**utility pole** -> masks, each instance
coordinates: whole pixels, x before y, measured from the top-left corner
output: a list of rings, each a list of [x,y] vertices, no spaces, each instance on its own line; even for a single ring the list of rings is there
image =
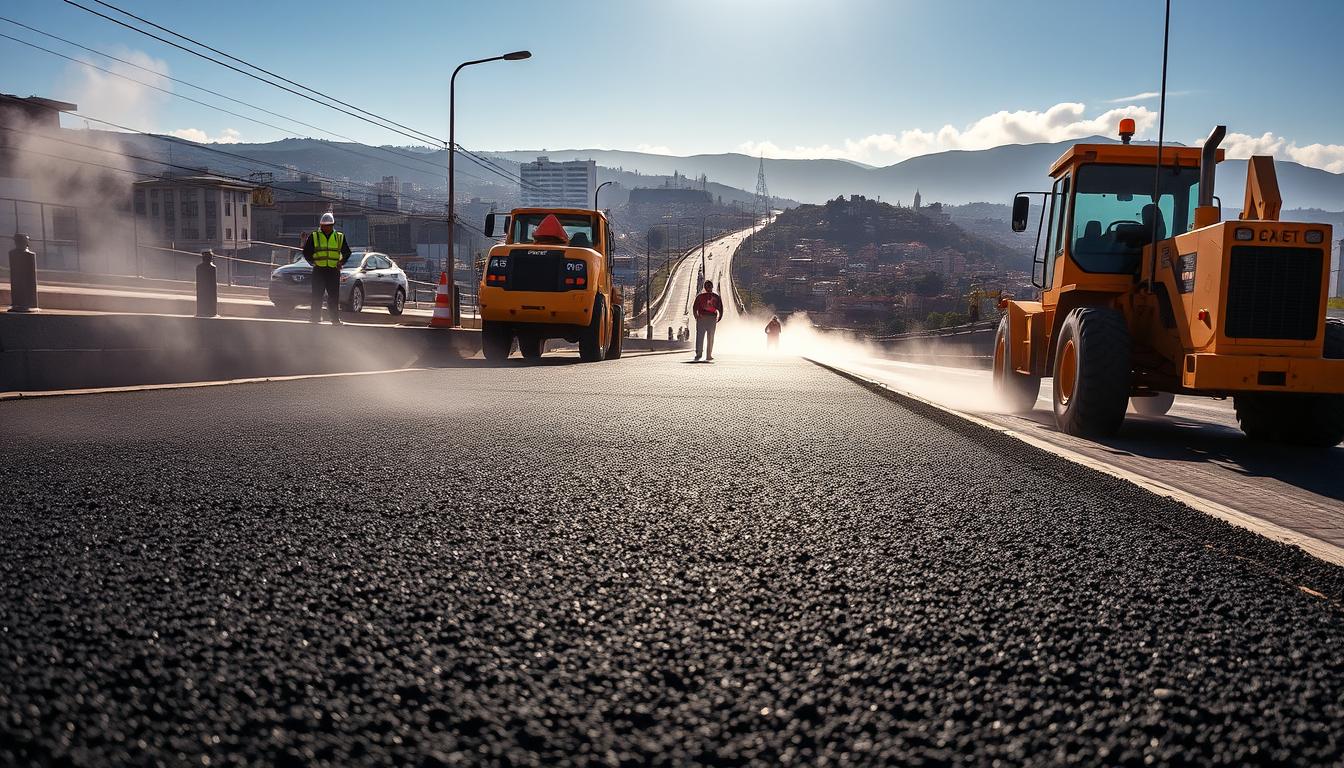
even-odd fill
[[[646,339],[651,340],[653,331],[651,306],[650,302],[651,298],[650,292],[651,280],[651,236],[652,230],[650,230],[646,237],[646,301],[645,305],[646,323]]]

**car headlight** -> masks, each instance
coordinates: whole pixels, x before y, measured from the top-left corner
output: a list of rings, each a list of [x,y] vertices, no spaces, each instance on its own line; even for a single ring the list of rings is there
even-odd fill
[[[349,275],[344,273],[343,272],[340,276],[340,281],[341,283],[345,283],[349,280]]]

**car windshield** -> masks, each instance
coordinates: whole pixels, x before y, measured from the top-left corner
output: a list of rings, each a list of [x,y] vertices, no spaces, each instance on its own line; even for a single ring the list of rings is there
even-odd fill
[[[365,257],[365,253],[361,252],[354,252],[349,259],[343,266],[344,269],[358,269],[361,265],[361,263]]]
[[[572,214],[555,214],[570,239],[570,245],[586,247],[591,247],[595,241],[594,234],[594,222],[591,216]],[[533,232],[550,213],[524,213],[513,217],[513,243],[524,244],[534,242]]]
[[[1154,171],[1153,166],[1088,164],[1078,170],[1072,223],[1071,252],[1074,260],[1085,272],[1128,273],[1137,270],[1143,247],[1152,241],[1155,214],[1158,240],[1185,233],[1192,228],[1194,211],[1197,202],[1199,171],[1196,167],[1164,168],[1160,173],[1161,192],[1155,209],[1153,205]]]

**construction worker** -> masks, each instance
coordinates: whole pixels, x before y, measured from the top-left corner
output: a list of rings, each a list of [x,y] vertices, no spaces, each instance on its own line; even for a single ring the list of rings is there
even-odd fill
[[[765,328],[765,333],[767,337],[767,351],[773,351],[778,349],[779,341],[782,328],[781,324],[777,316],[773,316]]]
[[[723,315],[723,305],[721,297],[713,291],[713,281],[705,280],[704,289],[695,299],[693,309],[696,322],[696,344],[695,361],[700,361],[703,350],[705,361],[712,361],[715,330]]]
[[[327,299],[330,319],[333,325],[340,325],[339,309],[340,271],[351,255],[351,250],[343,234],[334,230],[335,218],[330,211],[321,216],[319,230],[313,232],[305,241],[303,248],[304,259],[313,266],[312,277],[310,323],[320,323],[324,293]]]

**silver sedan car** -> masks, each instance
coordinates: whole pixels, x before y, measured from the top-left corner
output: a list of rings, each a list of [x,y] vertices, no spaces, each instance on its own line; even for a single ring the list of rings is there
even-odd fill
[[[384,305],[392,315],[400,315],[404,310],[408,289],[408,277],[386,254],[364,251],[354,251],[341,271],[339,296],[341,308],[347,311],[358,313],[367,305]],[[311,281],[312,267],[300,256],[292,263],[273,270],[268,289],[269,299],[280,312],[288,313],[297,306],[309,306],[311,302]]]

